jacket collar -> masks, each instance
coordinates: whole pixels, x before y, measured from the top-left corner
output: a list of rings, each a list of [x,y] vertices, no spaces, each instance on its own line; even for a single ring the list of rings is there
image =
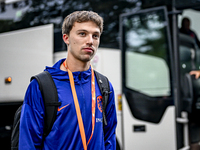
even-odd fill
[[[47,71],[51,74],[54,79],[61,80],[69,80],[69,76],[67,71],[60,70],[60,66],[64,61],[66,59],[62,59],[60,60],[56,63],[52,66],[54,67],[49,67],[47,66],[45,70],[46,71]],[[82,81],[80,82],[84,83],[89,81],[91,80],[90,76],[91,78],[91,66],[88,70],[80,72],[81,71],[73,72],[74,80],[75,83],[78,82]]]

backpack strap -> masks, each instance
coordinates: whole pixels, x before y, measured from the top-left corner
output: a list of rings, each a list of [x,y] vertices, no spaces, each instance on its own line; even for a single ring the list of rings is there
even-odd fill
[[[22,104],[17,110],[15,113],[14,117],[13,126],[13,127],[11,135],[11,150],[18,150],[19,140],[19,130],[20,122],[20,118],[22,106]]]
[[[48,71],[45,71],[43,72],[31,77],[31,80],[36,79],[39,85],[39,88],[41,92],[43,98],[45,109],[44,127],[44,137],[46,137],[49,133],[50,132],[53,125],[56,119],[57,111],[59,105],[60,107],[61,103],[62,102],[58,102],[58,98],[57,89],[51,75]]]
[[[103,110],[103,121],[105,125],[107,125],[106,114],[106,109],[109,97],[110,92],[111,94],[110,88],[109,81],[107,77],[94,70],[95,75],[97,79],[98,84],[102,95],[102,99],[103,105],[102,104]]]

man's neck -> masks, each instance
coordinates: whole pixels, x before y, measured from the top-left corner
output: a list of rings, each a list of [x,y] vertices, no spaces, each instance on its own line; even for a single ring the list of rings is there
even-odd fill
[[[60,67],[61,70],[66,71],[67,71],[66,67],[73,72],[81,71],[85,71],[89,69],[90,65],[90,62],[86,62],[76,61],[72,61],[68,59],[66,59],[65,62],[66,66],[63,65],[63,63]]]

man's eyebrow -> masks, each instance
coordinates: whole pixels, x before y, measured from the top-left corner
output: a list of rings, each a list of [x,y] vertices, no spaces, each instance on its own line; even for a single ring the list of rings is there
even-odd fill
[[[83,29],[79,29],[79,30],[76,31],[78,32],[82,32],[80,31],[88,32],[88,31]]]
[[[84,29],[81,29],[77,30],[77,32],[89,32],[89,31]],[[92,33],[96,33],[100,34],[100,32],[99,31],[96,31]]]

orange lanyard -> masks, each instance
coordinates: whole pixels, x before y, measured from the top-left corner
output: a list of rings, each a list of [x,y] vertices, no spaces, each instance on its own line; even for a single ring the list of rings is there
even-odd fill
[[[67,69],[69,76],[70,83],[73,96],[76,110],[76,112],[78,120],[79,128],[80,132],[83,145],[84,149],[85,150],[87,150],[87,146],[91,140],[92,137],[94,132],[95,120],[95,112],[96,100],[95,87],[95,83],[94,72],[92,66],[91,67],[92,76],[91,80],[92,90],[92,130],[91,135],[86,145],[86,139],[85,132],[82,119],[82,115],[81,114],[79,105],[77,96],[75,88],[74,80],[72,72],[68,69],[66,65],[66,61],[64,61],[63,64],[66,69]]]

